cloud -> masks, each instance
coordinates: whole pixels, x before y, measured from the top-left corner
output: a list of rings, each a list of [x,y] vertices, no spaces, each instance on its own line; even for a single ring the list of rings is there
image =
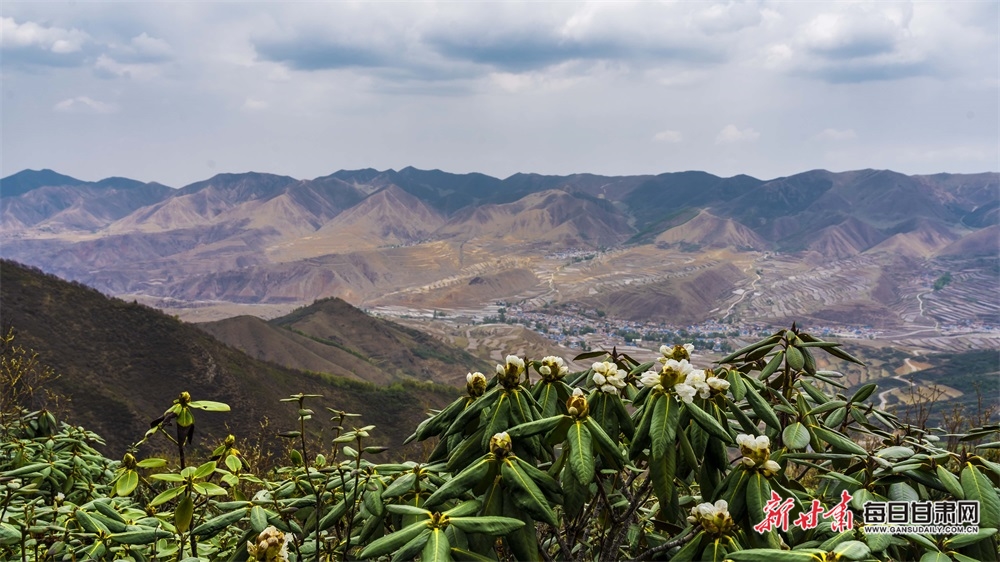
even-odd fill
[[[18,23],[14,18],[5,17],[0,20],[0,46],[5,64],[21,64],[51,66],[74,66],[81,63],[85,44],[91,39],[87,33],[78,30],[42,25],[29,21]]]
[[[98,101],[86,96],[76,96],[59,102],[52,107],[54,111],[66,113],[76,113],[105,114],[114,113],[117,109],[114,105]]]
[[[653,141],[659,142],[676,143],[680,142],[684,139],[682,135],[679,131],[669,130],[664,130],[657,133],[653,136]]]
[[[718,133],[715,140],[716,144],[727,144],[741,142],[750,142],[755,141],[761,136],[758,132],[751,128],[741,130],[733,124],[729,124]]]
[[[840,141],[851,140],[857,138],[856,132],[852,129],[846,129],[842,130],[831,128],[827,128],[817,134],[815,138],[819,140],[834,141]]]
[[[259,111],[267,108],[270,105],[265,101],[249,97],[244,101],[242,108],[248,111]]]
[[[905,35],[902,26],[893,21],[884,13],[860,13],[855,10],[839,13],[826,13],[818,15],[804,26],[799,35],[800,43],[810,51],[830,59],[851,59],[894,52],[898,41]]]
[[[145,32],[131,38],[128,44],[122,45],[114,45],[112,49],[115,57],[119,60],[130,63],[158,63],[167,61],[172,59],[174,55],[173,50],[169,43],[162,39],[151,36]]]
[[[768,47],[764,60],[765,67],[838,84],[897,80],[920,76],[940,77],[946,68],[955,64],[946,54],[963,40],[964,29],[943,30],[948,28],[948,18],[936,13],[934,5],[924,4],[917,7],[907,3],[838,3],[817,14],[811,14],[808,20],[798,25],[790,41]],[[996,37],[994,27],[993,44]]]
[[[695,14],[693,18],[694,23],[704,32],[709,34],[730,33],[760,24],[762,20],[761,8],[757,2],[734,2],[730,1],[725,4],[715,4],[710,7]]]

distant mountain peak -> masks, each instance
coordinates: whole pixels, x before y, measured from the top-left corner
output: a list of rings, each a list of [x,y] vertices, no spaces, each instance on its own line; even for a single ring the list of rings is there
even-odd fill
[[[0,197],[9,197],[21,195],[38,188],[48,186],[71,186],[85,184],[83,180],[60,174],[50,169],[35,170],[27,169],[4,178],[0,179]]]

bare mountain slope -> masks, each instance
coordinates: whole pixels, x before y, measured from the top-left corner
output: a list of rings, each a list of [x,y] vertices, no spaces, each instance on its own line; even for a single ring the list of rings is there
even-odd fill
[[[273,248],[271,252],[277,261],[289,261],[333,253],[412,243],[426,238],[446,222],[445,216],[412,195],[395,186],[391,185],[371,195],[347,210],[337,215],[314,232],[286,244]]]
[[[667,280],[644,285],[625,287],[580,300],[584,303],[607,312],[608,316],[638,321],[651,320],[680,325],[701,321],[710,316],[710,311],[718,307],[718,303],[732,292],[745,275],[730,263],[721,263],[708,268],[693,276]]]
[[[705,248],[727,248],[762,250],[768,247],[768,243],[747,227],[732,219],[723,219],[715,216],[706,211],[703,211],[692,219],[678,226],[672,228],[657,236],[655,240],[657,244],[668,245],[690,244]]]
[[[575,195],[558,190],[548,190],[530,194],[512,203],[483,205],[460,212],[434,234],[439,237],[464,240],[501,241],[509,243],[544,242],[560,245],[608,246],[620,243],[633,233],[625,217],[608,202],[579,194]]]

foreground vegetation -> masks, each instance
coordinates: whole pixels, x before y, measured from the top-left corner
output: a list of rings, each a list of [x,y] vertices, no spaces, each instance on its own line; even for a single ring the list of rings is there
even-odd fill
[[[434,444],[423,462],[379,463],[385,448],[371,446],[372,425],[356,425],[353,414],[330,409],[321,416],[310,408],[316,395],[300,394],[284,399],[299,428],[279,435],[288,445],[287,463],[268,470],[232,436],[203,458],[191,459],[190,442],[200,411],[229,411],[229,406],[182,393],[120,461],[107,458],[92,448],[101,438],[81,428],[58,422],[49,411],[19,409],[31,386],[14,386],[0,420],[0,559],[19,560],[412,560],[598,560],[635,559],[806,562],[845,560],[997,561],[1000,519],[998,424],[985,425],[945,439],[930,429],[908,426],[870,404],[874,383],[843,395],[838,373],[817,371],[813,354],[826,353],[845,361],[858,361],[835,344],[798,331],[793,327],[732,353],[711,369],[694,368],[688,346],[662,347],[660,361],[640,364],[623,354],[599,352],[579,357],[597,360],[589,370],[571,374],[558,357],[530,361],[509,355],[491,376],[469,373],[466,394],[418,425],[411,439]],[[871,534],[861,515],[866,501],[978,501],[980,521],[976,534]],[[5,381],[13,381],[32,354],[8,345],[2,358]],[[334,438],[321,443],[312,438],[321,418],[330,418]],[[176,454],[144,458],[153,442],[169,442]],[[774,520],[777,497],[787,520]]]

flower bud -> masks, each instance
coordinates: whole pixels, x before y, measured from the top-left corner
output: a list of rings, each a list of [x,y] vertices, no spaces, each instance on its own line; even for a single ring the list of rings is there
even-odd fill
[[[567,401],[567,410],[570,415],[577,419],[583,419],[587,417],[589,413],[589,405],[583,392],[580,388],[575,388],[573,393]]]
[[[486,376],[479,372],[467,374],[467,392],[471,397],[478,398],[484,394],[487,386],[487,381]]]
[[[500,383],[504,388],[513,389],[517,387],[520,383],[520,377],[525,369],[525,365],[524,360],[514,355],[508,355],[505,360],[505,365],[497,364],[497,370],[498,378]]]
[[[495,433],[490,440],[490,452],[499,457],[505,457],[512,450],[512,442],[509,436],[506,432]]]

